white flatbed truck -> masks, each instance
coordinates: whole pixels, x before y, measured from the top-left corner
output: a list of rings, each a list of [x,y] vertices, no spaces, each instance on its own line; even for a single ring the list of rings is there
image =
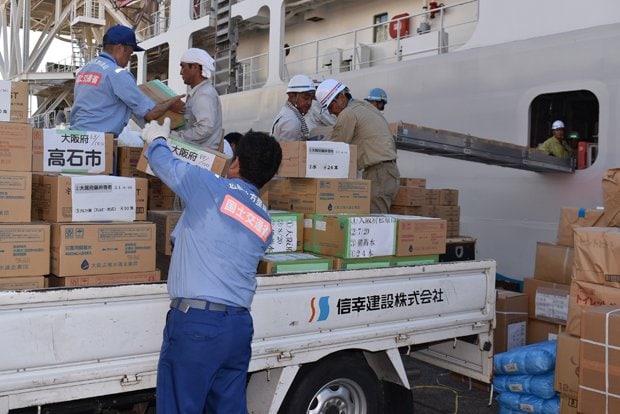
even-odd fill
[[[490,382],[492,370],[492,336],[495,314],[495,261],[468,261],[417,266],[260,276],[252,310],[255,328],[248,386],[248,411],[255,414],[329,412],[328,407],[338,407],[341,412],[354,414],[405,413],[413,411],[412,395],[401,355],[407,354],[482,381]],[[154,389],[156,382],[156,371],[165,317],[170,305],[165,283],[76,288],[60,288],[25,291],[0,291],[0,414],[26,407],[33,407],[34,412],[68,401],[90,399]]]

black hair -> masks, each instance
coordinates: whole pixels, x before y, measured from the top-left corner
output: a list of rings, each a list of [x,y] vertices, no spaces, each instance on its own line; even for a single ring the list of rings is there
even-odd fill
[[[239,141],[243,136],[244,135],[238,132],[230,132],[224,136],[224,138],[233,148],[237,145]]]
[[[259,189],[263,187],[275,175],[279,168],[282,158],[282,151],[280,145],[274,137],[264,132],[257,132],[250,130],[238,141],[236,149],[236,155],[239,161],[239,173],[242,178],[254,185]]]

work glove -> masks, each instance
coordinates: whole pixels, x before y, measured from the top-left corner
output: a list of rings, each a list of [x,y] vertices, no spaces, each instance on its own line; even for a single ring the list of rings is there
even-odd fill
[[[171,123],[170,118],[166,117],[162,125],[161,125],[155,120],[151,121],[143,128],[142,133],[142,138],[145,143],[149,145],[157,138],[161,138],[168,139],[170,132],[170,125]]]

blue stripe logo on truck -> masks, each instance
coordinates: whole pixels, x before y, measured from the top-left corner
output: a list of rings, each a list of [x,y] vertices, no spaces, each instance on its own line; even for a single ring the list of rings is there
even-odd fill
[[[308,322],[312,322],[316,316],[316,321],[323,321],[327,319],[329,315],[330,308],[329,307],[329,296],[324,296],[319,298],[318,303],[318,318],[317,315],[316,301],[316,297],[312,297],[310,303],[311,311],[311,316]]]

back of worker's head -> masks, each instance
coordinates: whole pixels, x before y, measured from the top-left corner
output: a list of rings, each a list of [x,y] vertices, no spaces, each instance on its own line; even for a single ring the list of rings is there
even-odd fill
[[[264,132],[257,132],[250,130],[238,141],[235,153],[239,163],[239,175],[244,179],[253,184],[260,189],[275,175],[279,168],[282,158],[282,153],[280,145],[275,138]]]

